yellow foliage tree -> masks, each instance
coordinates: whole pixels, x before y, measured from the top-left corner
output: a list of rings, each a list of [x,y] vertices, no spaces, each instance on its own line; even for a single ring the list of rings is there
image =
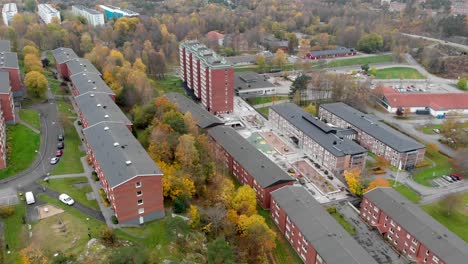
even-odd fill
[[[24,57],[25,56],[28,54],[31,54],[36,56],[37,58],[39,55],[39,51],[35,46],[31,45],[27,45],[23,48],[22,52]]]
[[[281,68],[286,64],[287,60],[286,61],[286,56],[285,52],[282,49],[278,49],[275,54],[273,60],[273,64]]]
[[[146,66],[143,62],[141,58],[137,58],[133,64],[132,68],[135,70],[145,73],[146,71]]]
[[[25,79],[25,85],[29,94],[37,98],[41,98],[44,97],[47,90],[48,84],[48,82],[46,78],[42,73],[35,71],[31,71],[26,74]]]
[[[248,216],[252,215],[256,213],[256,208],[257,204],[256,195],[255,191],[249,186],[245,185],[241,187],[237,189],[237,190],[234,194],[231,201],[231,208],[235,210],[239,215],[243,214],[247,216]]]
[[[360,169],[356,168],[352,168],[354,169],[346,170],[344,173],[344,177],[346,181],[351,192],[356,195],[361,196],[363,191],[361,179],[361,173]]]
[[[25,55],[24,60],[25,72],[28,73],[32,71],[36,71],[41,73],[43,72],[42,63],[39,58],[36,54],[35,54],[30,53]]]
[[[164,175],[162,179],[163,193],[164,196],[172,199],[173,200],[178,197],[182,197],[191,198],[196,191],[194,182],[190,179],[188,175],[183,173],[180,167],[168,164],[164,162],[161,161],[157,162],[158,166],[162,171]]]
[[[378,187],[390,187],[391,185],[389,181],[382,177],[377,177],[369,184],[368,188],[366,188],[364,192],[367,192]]]
[[[187,134],[186,134],[179,137],[179,143],[176,148],[175,155],[177,161],[181,164],[183,168],[191,168],[194,164],[198,163],[199,159],[198,151],[195,146],[195,141],[194,136]]]
[[[257,214],[255,214],[250,216],[242,215],[239,217],[237,227],[238,231],[245,242],[240,248],[246,248],[247,253],[250,257],[262,262],[266,259],[266,254],[276,247],[275,240],[276,236],[274,232],[270,229],[266,223],[264,218]]]
[[[200,222],[200,216],[199,211],[197,207],[193,205],[190,205],[189,210],[189,216],[190,220],[189,225],[193,228],[199,227],[198,226]]]

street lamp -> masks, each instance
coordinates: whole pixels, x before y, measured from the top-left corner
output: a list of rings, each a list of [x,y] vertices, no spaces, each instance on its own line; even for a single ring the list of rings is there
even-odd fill
[[[40,157],[40,161],[42,166],[43,171],[43,175],[46,175],[45,168],[44,166],[42,154],[39,152],[41,151],[35,150],[35,153],[38,153]]]

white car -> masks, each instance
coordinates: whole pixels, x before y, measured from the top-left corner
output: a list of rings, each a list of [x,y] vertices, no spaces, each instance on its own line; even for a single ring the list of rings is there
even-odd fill
[[[59,195],[59,200],[64,203],[71,206],[72,205],[74,204],[74,200],[68,195],[63,193]]]
[[[57,164],[60,158],[58,157],[53,157],[52,159],[51,157],[50,164],[53,165]]]

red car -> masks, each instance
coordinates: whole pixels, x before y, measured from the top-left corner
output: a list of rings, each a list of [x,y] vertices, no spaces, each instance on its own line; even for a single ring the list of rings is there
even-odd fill
[[[459,181],[462,180],[462,176],[459,174],[451,174],[450,176],[457,178]]]
[[[57,150],[56,155],[56,157],[61,157],[63,155],[63,151],[61,150]]]

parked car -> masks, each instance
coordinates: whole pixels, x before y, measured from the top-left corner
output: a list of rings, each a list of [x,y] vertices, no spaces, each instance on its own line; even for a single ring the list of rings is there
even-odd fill
[[[452,175],[448,176],[455,182],[458,181],[458,178],[454,176],[450,176]]]
[[[433,129],[433,132],[437,134],[440,134],[442,132],[438,129]]]
[[[53,165],[54,165],[58,163],[60,159],[59,157],[53,157],[52,159],[51,157],[50,164]]]
[[[63,154],[63,150],[57,150],[56,155],[56,157],[61,157]]]
[[[68,195],[64,193],[63,193],[59,195],[59,200],[64,203],[71,206],[72,205],[74,204],[74,200]]]
[[[35,199],[33,193],[34,192],[26,192],[25,195],[26,202],[29,206],[29,204],[33,204],[35,203]]]
[[[443,176],[442,177],[442,178],[451,183],[454,181],[449,177],[450,176],[445,175]]]
[[[303,185],[306,183],[305,179],[303,177],[299,177],[301,178],[298,178],[299,183]]]
[[[455,177],[459,180],[462,180],[462,176],[459,174],[454,173],[454,174],[449,175]]]
[[[58,136],[58,140],[61,141],[65,140],[64,139],[64,135],[60,133]]]
[[[61,141],[59,143],[58,141],[57,148],[60,149],[64,149],[64,143],[65,142]]]

